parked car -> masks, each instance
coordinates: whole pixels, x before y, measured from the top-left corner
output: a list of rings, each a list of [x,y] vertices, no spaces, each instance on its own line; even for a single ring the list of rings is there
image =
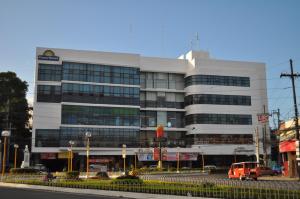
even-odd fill
[[[262,176],[266,176],[271,175],[271,176],[275,175],[279,174],[278,173],[269,167],[261,166],[259,168],[258,166],[259,175]]]
[[[149,168],[150,170],[154,170],[157,169],[157,165],[150,165]]]
[[[205,167],[204,165],[204,170],[206,170],[210,172],[213,172],[217,170],[217,167],[214,165],[206,165]]]
[[[33,166],[33,169],[37,170],[37,172],[39,172],[41,174],[47,174],[47,170],[49,170],[42,164],[37,164]]]
[[[272,171],[273,170],[275,175],[278,175],[282,174],[282,166],[279,165],[275,165],[272,167]]]
[[[259,171],[256,162],[241,162],[237,163],[233,163],[230,168],[228,172],[228,177],[231,179],[238,179],[242,180],[249,179],[257,180],[257,179],[259,176]]]

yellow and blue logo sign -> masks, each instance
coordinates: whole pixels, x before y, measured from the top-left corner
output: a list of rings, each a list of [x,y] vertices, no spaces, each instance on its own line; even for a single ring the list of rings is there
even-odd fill
[[[59,57],[55,55],[55,53],[51,50],[45,50],[43,54],[38,56],[38,60],[42,60],[53,61],[59,61]]]

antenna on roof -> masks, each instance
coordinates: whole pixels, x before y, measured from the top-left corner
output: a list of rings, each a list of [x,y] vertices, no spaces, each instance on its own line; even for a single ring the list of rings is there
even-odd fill
[[[199,37],[199,35],[197,31],[194,37],[193,35],[193,37],[190,44],[191,46],[191,50],[200,50]]]
[[[200,50],[200,47],[199,36],[198,32],[196,32],[196,50]]]
[[[129,46],[130,44],[132,49],[134,48],[133,42],[134,43],[133,28],[133,26],[131,22],[129,25],[129,44],[130,42]]]
[[[164,56],[165,54],[165,38],[163,37],[165,37],[164,33],[165,35],[165,28],[164,24],[162,24],[161,31],[161,55]]]

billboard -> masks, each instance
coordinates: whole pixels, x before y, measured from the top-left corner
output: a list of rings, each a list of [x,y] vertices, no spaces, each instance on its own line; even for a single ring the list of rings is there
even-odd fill
[[[140,161],[158,161],[159,159],[159,148],[156,148],[152,149],[140,149],[137,154],[139,162]],[[177,161],[177,152],[168,152],[166,148],[162,148],[161,150],[162,154],[162,160],[165,161]],[[198,153],[194,153],[183,152],[179,153],[180,161],[197,161]]]

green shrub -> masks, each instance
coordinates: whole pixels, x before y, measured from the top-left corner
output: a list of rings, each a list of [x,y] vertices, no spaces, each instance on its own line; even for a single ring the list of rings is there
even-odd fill
[[[112,180],[111,184],[115,184],[128,185],[139,185],[143,184],[143,180],[141,179],[115,179],[113,180]]]
[[[121,180],[126,179],[141,179],[137,176],[129,175],[123,175],[116,178],[117,179]]]
[[[176,171],[178,169],[174,167],[170,167],[169,169],[168,167],[168,171]]]
[[[36,169],[32,168],[12,168],[11,170],[10,168],[10,173],[13,174],[36,174],[40,172]]]
[[[215,184],[213,183],[208,182],[204,182],[203,184],[202,182],[202,187],[205,188],[211,188],[215,187]]]
[[[111,183],[114,184],[143,184],[143,180],[138,177],[139,176],[127,175],[122,175],[124,176],[120,176],[113,180],[112,181]]]
[[[78,180],[79,178],[79,171],[72,171],[70,172],[66,172],[66,176],[65,174],[66,179],[71,180]]]
[[[108,172],[97,172],[96,176],[92,178],[97,179],[106,180],[110,179],[107,173]]]

